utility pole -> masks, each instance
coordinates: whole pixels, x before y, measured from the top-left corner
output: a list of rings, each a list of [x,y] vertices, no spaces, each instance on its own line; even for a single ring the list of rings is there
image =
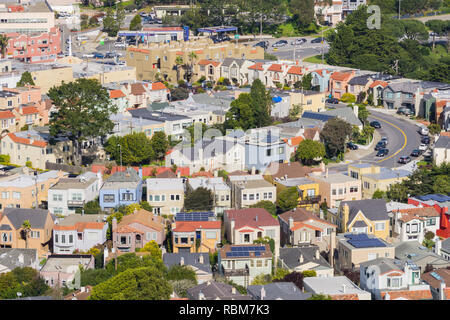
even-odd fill
[[[320,25],[321,29],[321,34],[322,40],[321,38],[322,42],[321,40],[322,44],[322,64],[324,64],[324,43],[323,30],[323,26]]]
[[[37,182],[38,174],[37,169],[34,173],[35,177],[35,209],[38,209],[38,189]]]
[[[118,144],[120,153],[120,171],[122,168],[122,157],[121,144]]]
[[[401,1],[403,0],[397,0],[399,1],[399,5],[398,18],[400,21],[400,15],[401,5]]]

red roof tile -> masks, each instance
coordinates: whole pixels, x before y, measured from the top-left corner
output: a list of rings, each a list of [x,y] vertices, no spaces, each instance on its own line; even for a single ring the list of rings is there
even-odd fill
[[[415,290],[393,291],[385,291],[380,293],[381,298],[385,299],[384,298],[387,292],[388,292],[390,296],[390,300],[395,300],[399,298],[403,298],[409,300],[430,300],[432,299],[432,295],[430,290],[429,289],[427,290]]]
[[[214,177],[213,173],[206,171],[202,171],[192,174],[193,179],[195,177],[203,177],[212,178]]]
[[[113,99],[118,98],[125,97],[125,95],[121,90],[117,89],[118,90],[112,90],[108,93],[110,93],[110,98]]]
[[[146,91],[143,85],[144,84],[138,83],[134,83],[132,84],[131,85],[131,94],[136,95],[143,95]]]
[[[314,226],[313,226],[309,224],[300,222],[294,222],[294,226],[290,229],[293,231],[304,228],[320,231],[322,231],[324,230],[318,227]]]
[[[342,81],[346,81],[351,80],[349,79],[353,77],[353,74],[350,72],[341,72],[337,71],[332,74],[330,78],[333,80]]]
[[[219,66],[220,64],[220,62],[212,60],[203,59],[198,62],[199,65],[210,65],[210,64],[214,66],[215,67]]]
[[[150,53],[150,50],[136,48],[130,47],[126,49],[128,50],[126,51],[137,52],[146,53]]]
[[[281,72],[282,72],[282,65],[280,64],[272,64],[268,69],[268,71]]]
[[[304,137],[298,136],[288,139],[289,138],[284,138],[283,141],[290,146],[298,146],[304,139],[302,138]]]
[[[248,69],[255,70],[263,71],[264,70],[262,66],[264,64],[260,63],[257,63],[253,65],[248,68]]]
[[[402,209],[398,210],[398,212],[416,215],[420,217],[437,217],[441,215],[436,211],[434,207],[416,207],[418,208],[414,208]]]
[[[0,111],[0,119],[4,119],[15,118],[15,116],[11,111],[7,110],[8,111]]]
[[[356,294],[342,294],[338,295],[331,295],[332,300],[359,300],[359,296]]]
[[[384,81],[377,80],[373,82],[370,86],[370,88],[373,88],[380,85],[383,87],[389,86],[388,85],[388,83]]]
[[[288,74],[290,74],[303,75],[302,68],[298,66],[293,66],[288,70]]]
[[[284,221],[284,222],[289,223],[289,218],[292,217],[294,221],[294,226],[296,222],[300,222],[305,223],[309,220],[314,220],[318,222],[326,224],[333,227],[337,226],[333,224],[326,220],[322,219],[321,219],[312,212],[307,210],[303,208],[298,207],[294,209],[283,213],[278,216]]]
[[[22,109],[22,115],[36,114],[39,113],[38,109],[36,107],[32,106],[23,106]],[[20,108],[19,109],[20,111]]]
[[[154,82],[156,83],[152,83],[152,88],[150,89],[154,91],[159,90],[167,90],[167,87],[161,82]]]
[[[239,229],[243,227],[247,227],[258,228],[264,226],[279,226],[279,221],[273,218],[267,210],[260,208],[245,208],[247,209],[226,210],[225,212],[230,222],[233,218],[235,221],[235,229]]]
[[[176,221],[176,226],[173,230],[173,232],[193,232],[199,229],[220,229],[221,227],[221,221],[178,221],[177,223]]]
[[[70,226],[54,225],[54,230],[78,230],[76,231],[81,232],[87,229],[103,229],[105,223],[101,222],[80,222],[79,223],[75,223],[75,224]]]
[[[31,143],[30,139],[18,137],[13,133],[9,133],[8,135],[15,143],[19,143],[23,144],[36,146],[39,147],[44,148],[47,146],[47,142],[35,140]]]

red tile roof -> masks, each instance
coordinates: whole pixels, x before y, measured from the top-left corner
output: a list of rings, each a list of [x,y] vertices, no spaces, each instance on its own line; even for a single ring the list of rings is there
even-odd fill
[[[404,213],[416,215],[420,217],[437,217],[441,215],[436,211],[434,207],[416,207],[418,208],[414,208],[402,209],[398,210],[399,212]]]
[[[126,49],[128,50],[127,51],[137,52],[146,53],[150,53],[150,50],[136,48],[130,47]]]
[[[220,64],[220,62],[212,60],[203,59],[198,62],[199,65],[210,65],[210,64],[214,66],[215,67],[219,66]]]
[[[441,281],[437,279],[431,275],[431,272],[433,272],[439,275],[444,281],[446,285],[447,289],[449,289],[450,291],[450,269],[442,268],[438,269],[435,269],[435,270],[422,274],[421,279],[434,288],[439,288],[440,284]],[[447,295],[447,299],[450,299],[450,295]]]
[[[39,147],[44,148],[47,146],[47,142],[36,140],[33,141],[33,143],[31,143],[30,139],[18,137],[13,133],[9,133],[8,135],[12,141],[13,140],[16,143],[26,144],[27,145],[31,145]]]
[[[388,85],[388,83],[384,81],[377,80],[373,82],[370,86],[370,88],[373,88],[380,85],[383,87],[389,86]]]
[[[326,220],[322,219],[321,219],[312,212],[307,210],[303,208],[298,207],[294,209],[283,213],[279,215],[280,219],[284,221],[285,223],[289,223],[289,218],[292,217],[294,221],[294,228],[296,222],[307,223],[309,219],[310,220],[314,220],[318,222],[326,224],[332,227],[336,227],[337,226],[333,224]]]
[[[176,55],[183,55],[183,52],[182,51],[178,51],[177,50]]]
[[[135,83],[131,84],[131,94],[136,95],[141,95],[145,94],[146,91],[143,85],[144,84],[138,83]]]
[[[213,173],[206,171],[202,171],[192,174],[193,179],[195,177],[203,177],[212,178],[214,177]]]
[[[226,210],[225,212],[230,222],[233,218],[235,221],[235,229],[239,229],[243,227],[247,227],[258,228],[264,226],[279,226],[279,221],[272,217],[268,211],[262,208],[245,208],[247,209]]]
[[[176,221],[176,226],[173,230],[173,232],[193,232],[199,229],[220,229],[221,227],[221,221],[178,221],[177,223]]]
[[[257,63],[253,65],[248,68],[248,69],[255,70],[263,71],[264,70],[262,66],[264,64],[260,63]]]
[[[283,141],[290,146],[297,146],[304,140],[303,137],[299,136],[291,138],[290,139],[286,138],[283,139]],[[290,140],[290,144],[289,142]]]
[[[39,113],[38,109],[36,107],[32,106],[23,106],[22,109],[22,115],[36,114]],[[19,109],[20,111],[20,108]]]
[[[403,298],[409,300],[430,300],[432,299],[432,295],[430,290],[426,290],[415,290],[393,291],[385,291],[380,293],[382,300],[385,296],[387,292],[388,292],[390,296],[390,300],[395,300],[399,298]]]
[[[354,76],[353,75],[351,72],[339,72],[337,71],[332,74],[330,78],[333,80],[342,81],[346,81],[351,80],[349,79]]]
[[[302,68],[299,66],[293,66],[288,70],[288,74],[290,74],[303,75]]]
[[[115,232],[118,233],[137,233],[142,234],[145,232],[136,229],[127,225],[123,225],[123,226],[118,227]]]
[[[7,110],[8,111],[0,111],[0,119],[4,119],[15,118],[15,116],[11,111]]]
[[[85,230],[86,229],[103,229],[105,223],[101,222],[79,222],[72,225],[70,226],[54,225],[54,230],[77,230],[75,231],[81,232]]]
[[[125,97],[125,95],[121,90],[117,89],[118,90],[112,90],[109,92],[110,96],[111,100],[112,99],[118,98]]]
[[[290,229],[293,231],[304,228],[320,231],[322,231],[324,230],[320,228],[306,223],[298,222],[294,222],[294,226]]]
[[[152,83],[152,88],[150,89],[154,91],[159,90],[167,90],[167,87],[161,82],[154,82],[156,83]]]
[[[332,300],[359,300],[359,298],[358,294],[342,294],[338,295],[331,295]]]
[[[282,72],[282,65],[280,64],[272,64],[268,69],[268,71],[281,72]]]

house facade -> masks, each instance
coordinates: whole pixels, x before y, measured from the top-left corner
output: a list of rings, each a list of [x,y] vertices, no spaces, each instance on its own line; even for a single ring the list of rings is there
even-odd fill
[[[212,252],[216,250],[217,246],[221,241],[221,221],[176,221],[172,227],[172,234],[173,252],[176,253],[195,253],[193,252],[202,253]]]
[[[174,215],[182,211],[184,206],[185,192],[185,186],[183,178],[150,178],[146,180],[147,186],[147,201],[152,206],[154,214],[163,215]]]

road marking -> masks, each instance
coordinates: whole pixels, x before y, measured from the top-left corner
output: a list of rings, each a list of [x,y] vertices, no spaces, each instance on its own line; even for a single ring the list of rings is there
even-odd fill
[[[404,143],[402,147],[396,152],[390,156],[381,160],[376,161],[376,163],[379,163],[387,160],[393,157],[403,150],[406,146],[407,142],[407,137],[403,130],[401,129],[397,126],[385,120],[372,115],[372,113],[370,116],[376,119],[386,123],[392,126],[397,129],[403,134],[404,138]]]

